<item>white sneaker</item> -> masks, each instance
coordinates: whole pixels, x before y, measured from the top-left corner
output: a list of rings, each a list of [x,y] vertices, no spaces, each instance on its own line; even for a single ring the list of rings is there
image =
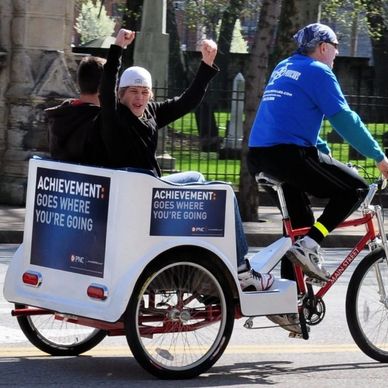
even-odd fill
[[[253,268],[249,270],[238,274],[238,278],[240,283],[241,289],[244,291],[264,291],[269,289],[272,285],[274,281],[274,277],[272,274],[264,273],[258,273]]]
[[[302,332],[298,316],[297,314],[280,314],[276,315],[271,315],[267,316],[268,319],[274,323],[279,325],[282,328],[293,333],[301,334]]]
[[[330,277],[329,272],[324,268],[323,263],[323,258],[318,244],[312,248],[307,248],[305,241],[305,237],[293,243],[295,244],[287,251],[286,255],[289,260],[294,263],[301,266],[303,268],[303,272],[308,276],[322,280],[327,281]]]

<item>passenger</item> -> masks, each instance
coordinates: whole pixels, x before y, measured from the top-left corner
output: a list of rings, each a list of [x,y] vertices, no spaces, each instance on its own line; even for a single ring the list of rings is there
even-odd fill
[[[292,206],[296,210],[306,205],[300,198],[308,193],[320,198],[328,198],[329,202],[306,236],[296,242],[287,253],[287,257],[293,262],[301,266],[306,274],[326,282],[330,275],[323,264],[320,248],[323,239],[359,206],[365,195],[360,193],[360,189],[365,193],[368,185],[361,177],[346,165],[336,160],[327,153],[320,152],[317,147],[318,134],[324,117],[328,120],[337,132],[364,156],[375,160],[377,167],[384,176],[388,178],[388,160],[357,114],[350,109],[332,69],[334,60],[338,52],[338,43],[337,36],[331,28],[323,24],[315,23],[302,28],[294,36],[298,50],[290,57],[280,62],[275,68],[266,87],[252,127],[249,140],[248,165],[252,175],[262,171],[284,182],[284,187],[294,194]],[[271,318],[288,330],[300,332],[299,321],[295,315],[284,315]]]
[[[123,50],[135,40],[135,32],[123,28],[118,32],[115,42],[110,48],[105,66],[100,89],[102,136],[109,155],[110,166],[115,168],[132,167],[146,168],[153,171],[157,176],[161,176],[161,171],[156,158],[158,134],[158,129],[163,127],[189,113],[199,105],[205,94],[210,80],[218,73],[219,69],[214,63],[217,52],[217,44],[211,40],[203,40],[201,48],[202,60],[196,75],[190,86],[180,95],[161,102],[153,102],[152,81],[151,75],[145,68],[134,66],[125,69],[119,80],[119,73]],[[243,290],[265,290],[272,286],[274,279],[271,274],[258,274],[246,264],[245,256],[248,250],[238,208],[237,201],[235,201],[237,249],[238,263],[242,272],[239,277]],[[187,172],[179,177],[179,183],[192,182],[192,172]],[[161,179],[171,182],[176,182],[177,174],[173,174]]]
[[[106,157],[106,152],[102,141],[99,129],[99,115],[100,111],[99,90],[99,86],[106,60],[99,57],[89,56],[83,58],[78,66],[77,75],[77,82],[80,92],[79,98],[65,100],[62,104],[45,110],[48,118],[49,138],[49,150],[52,158],[58,160],[86,164],[99,165],[103,166],[107,162]]]

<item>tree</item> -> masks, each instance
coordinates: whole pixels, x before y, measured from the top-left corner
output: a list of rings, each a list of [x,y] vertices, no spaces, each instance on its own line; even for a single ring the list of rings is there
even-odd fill
[[[229,4],[225,9],[222,15],[220,29],[219,27],[218,42],[217,42],[219,51],[223,55],[219,55],[217,60],[219,66],[222,71],[220,75],[220,81],[223,88],[227,88],[227,82],[228,70],[230,59],[231,46],[233,37],[233,33],[235,25],[239,15],[242,11],[245,1],[243,0],[231,0]]]
[[[248,52],[248,46],[247,42],[244,38],[241,31],[241,23],[240,19],[237,19],[235,23],[234,28],[232,32],[232,36],[230,44],[230,53],[240,53],[247,54]],[[220,34],[220,30],[221,20],[220,20],[217,26],[217,38],[218,38]]]
[[[320,17],[320,4],[321,0],[282,0],[281,13],[277,30],[275,46],[271,57],[270,68],[274,67],[279,60],[290,55],[295,49],[295,43],[292,36],[302,27],[311,23],[318,22]]]
[[[122,10],[122,27],[134,31],[139,31],[141,26],[141,13],[143,4],[143,0],[126,0],[125,5]],[[134,44],[129,45],[123,54],[122,63],[123,68],[129,67],[133,65]]]
[[[186,0],[185,5],[186,22],[189,29],[196,30],[202,35],[200,38],[206,37],[210,39],[216,40],[216,26],[224,11],[228,6],[229,1],[221,0]]]
[[[179,86],[180,87],[188,85],[189,81],[186,65],[181,48],[181,44],[178,32],[173,3],[173,0],[167,0],[167,32],[169,35],[169,53],[170,53],[168,70],[169,72],[169,85],[173,87]],[[177,80],[181,82],[178,85]]]
[[[379,96],[388,96],[388,76],[387,72],[388,54],[388,28],[385,22],[385,17],[388,11],[388,7],[386,1],[378,0],[369,1],[363,0],[362,2],[366,9],[366,16],[369,24],[373,55],[375,76],[374,78],[375,94]]]
[[[80,13],[76,20],[75,29],[80,35],[81,44],[83,44],[97,38],[109,36],[113,33],[115,24],[114,20],[107,15],[105,7],[101,5],[101,1],[97,0],[94,4],[93,0],[88,0],[82,3]]]
[[[386,18],[388,11],[387,0],[327,0],[322,7],[322,15],[330,21],[334,21],[342,27],[345,27],[350,30],[353,23],[353,31],[355,26],[353,21],[357,20],[357,27],[361,26],[365,26],[371,40],[375,76],[374,79],[374,86],[375,94],[381,96],[388,96],[388,75],[386,71],[386,66],[388,59],[388,30]]]
[[[244,9],[244,5],[248,3],[257,3],[259,0],[231,0],[227,1],[223,0],[187,0],[185,7],[187,22],[188,26],[201,32],[202,36],[216,40],[218,44],[218,50],[217,63],[221,71],[217,79],[218,84],[224,89],[228,89],[228,69],[230,57],[230,51],[233,38],[233,33],[236,23]],[[201,149],[204,151],[216,151],[219,145],[218,130],[215,118],[210,105],[208,102],[209,98],[207,95],[199,108],[196,112],[196,117],[201,139]],[[221,21],[217,40],[217,26],[220,19]],[[215,95],[212,98],[217,99]]]
[[[244,138],[242,148],[240,182],[240,208],[242,219],[246,221],[257,221],[257,211],[259,200],[256,184],[248,172],[246,161],[246,157],[248,149],[247,142],[252,124],[254,119],[259,102],[262,96],[264,87],[267,77],[269,58],[276,31],[281,9],[281,0],[263,0],[253,46],[251,51],[250,60],[246,76],[245,107]]]

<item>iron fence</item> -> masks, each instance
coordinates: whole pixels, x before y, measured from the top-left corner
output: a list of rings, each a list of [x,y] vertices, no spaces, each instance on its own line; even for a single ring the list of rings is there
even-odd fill
[[[186,171],[193,170],[200,171],[209,180],[219,180],[231,182],[236,188],[239,182],[242,132],[244,93],[230,90],[209,89],[202,103],[197,110],[176,121],[167,127],[160,131],[158,154],[162,169],[165,174],[177,171]],[[348,95],[347,100],[351,108],[359,114],[373,136],[388,154],[388,98],[382,97]],[[371,175],[378,176],[374,161],[370,159],[366,159],[337,134],[328,121],[323,120],[320,136],[328,142],[333,156],[339,160],[359,165],[362,169],[361,174],[367,178]],[[161,100],[180,93],[180,90],[168,90],[164,88],[155,88],[155,100]]]

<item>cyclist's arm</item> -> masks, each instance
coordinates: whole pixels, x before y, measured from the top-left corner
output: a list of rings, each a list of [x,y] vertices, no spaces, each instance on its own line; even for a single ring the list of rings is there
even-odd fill
[[[382,161],[385,157],[385,156],[379,145],[365,126],[357,113],[349,109],[345,109],[328,118],[331,124],[337,132],[359,152],[366,157],[374,159],[378,163]]]
[[[318,150],[323,153],[329,155],[331,154],[331,151],[329,147],[327,142],[323,140],[320,136],[318,136],[317,143],[316,145]]]

